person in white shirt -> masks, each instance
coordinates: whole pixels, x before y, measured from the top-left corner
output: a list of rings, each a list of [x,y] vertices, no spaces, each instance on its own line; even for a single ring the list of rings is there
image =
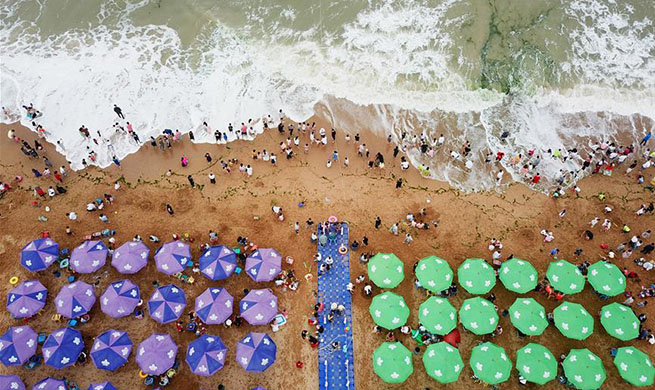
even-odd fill
[[[77,215],[76,213],[71,211],[72,212],[67,213],[66,215],[69,219],[73,221],[77,220]]]
[[[332,165],[332,160],[328,159],[326,164],[327,168],[330,168]]]

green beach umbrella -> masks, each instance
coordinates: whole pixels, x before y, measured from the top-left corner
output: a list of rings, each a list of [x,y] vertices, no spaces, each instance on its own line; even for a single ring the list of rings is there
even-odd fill
[[[521,332],[529,336],[541,335],[548,325],[546,314],[544,307],[532,298],[517,298],[509,308],[509,314],[512,324]]]
[[[606,378],[606,373],[602,362],[600,358],[589,350],[585,349],[572,349],[562,364],[566,378],[578,389],[583,390],[594,390],[600,388]]]
[[[619,348],[614,359],[614,364],[617,368],[622,378],[629,383],[635,386],[649,386],[653,385],[655,376],[655,369],[650,358],[646,354],[632,346]]]
[[[384,342],[373,352],[373,363],[374,371],[385,383],[403,383],[413,372],[413,366],[411,352],[404,345],[399,342],[389,343],[391,342]]]
[[[509,290],[521,294],[527,293],[535,288],[538,282],[538,274],[536,270],[530,262],[517,258],[512,258],[502,263],[499,273],[499,278],[507,290]]]
[[[588,269],[587,279],[596,292],[611,297],[618,295],[624,292],[626,287],[626,277],[616,265],[601,260],[591,265]]]
[[[616,338],[623,341],[627,341],[637,338],[639,335],[639,320],[630,307],[617,303],[612,303],[601,308],[600,321],[607,333]]]
[[[508,380],[512,369],[512,362],[506,354],[504,348],[490,342],[486,342],[480,344],[473,348],[470,360],[470,365],[476,377],[485,382],[494,385]]]
[[[457,381],[464,366],[464,364],[458,349],[445,342],[440,342],[435,344],[430,344],[427,348],[422,358],[424,367],[428,375],[440,383],[444,384]]]
[[[430,297],[419,306],[419,315],[418,313],[419,322],[431,333],[442,335],[446,335],[456,327],[457,323],[456,310],[447,299],[436,297]]]
[[[394,288],[402,282],[404,278],[404,264],[395,254],[389,253],[378,253],[369,260],[368,265],[368,275],[370,280],[377,286],[381,288]]]
[[[422,287],[434,293],[438,293],[449,288],[453,280],[453,272],[447,261],[435,256],[431,256],[421,259],[418,263],[415,272],[418,280]]]
[[[391,292],[385,292],[375,296],[369,308],[369,312],[376,324],[386,329],[391,330],[398,328],[404,325],[408,319],[410,310],[406,304],[403,297]]]
[[[460,285],[467,291],[472,294],[486,294],[496,285],[496,277],[493,269],[484,259],[476,258],[471,258],[464,261],[458,269],[458,280]]]
[[[522,377],[528,381],[542,385],[556,378],[557,374],[557,361],[549,349],[540,344],[530,343],[517,351],[516,363],[516,367]]]
[[[553,288],[565,294],[573,294],[581,292],[584,288],[585,284],[585,277],[575,265],[565,260],[560,260],[550,263],[546,273],[547,278]]]
[[[565,301],[553,311],[554,324],[565,337],[578,340],[583,340],[593,333],[594,323],[593,317],[590,315],[582,305]]]
[[[494,332],[498,324],[499,317],[493,303],[483,298],[475,297],[464,301],[459,311],[460,321],[466,329],[478,335],[488,334]]]

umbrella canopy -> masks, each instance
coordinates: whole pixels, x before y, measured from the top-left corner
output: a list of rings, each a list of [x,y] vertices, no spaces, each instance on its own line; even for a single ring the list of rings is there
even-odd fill
[[[229,248],[223,245],[211,246],[204,251],[199,260],[199,267],[202,274],[211,280],[215,281],[225,279],[232,275],[237,267],[236,254]]]
[[[585,349],[572,349],[564,360],[562,364],[565,376],[577,389],[584,390],[594,390],[600,388],[606,378],[606,373],[602,362],[600,358],[589,350]]]
[[[420,323],[431,333],[442,335],[447,334],[455,328],[457,324],[456,310],[447,299],[432,296],[420,305],[419,308],[418,318]]]
[[[585,284],[585,277],[575,265],[565,260],[560,260],[550,263],[546,273],[546,276],[551,286],[556,290],[560,291],[565,294],[573,294],[581,292],[584,288]]]
[[[536,270],[530,262],[515,257],[502,263],[499,273],[499,278],[505,287],[506,289],[520,294],[524,294],[534,289],[538,282],[538,275]]]
[[[453,272],[447,261],[435,256],[429,256],[420,260],[417,265],[415,271],[417,278],[422,287],[434,293],[438,293],[449,288],[453,281]]]
[[[54,331],[47,337],[42,347],[42,351],[45,363],[46,364],[57,369],[62,369],[75,364],[80,354],[84,348],[84,344],[82,334],[77,330],[69,327],[65,327]]]
[[[466,329],[478,335],[488,334],[494,332],[498,324],[499,317],[493,303],[483,298],[475,297],[464,301],[459,312],[460,321]]]
[[[254,388],[249,389],[252,390],[267,390],[267,389],[261,386],[258,386]]]
[[[33,316],[39,312],[45,305],[48,291],[39,280],[28,280],[20,283],[9,292],[7,303],[7,309],[14,318],[28,318]]]
[[[601,308],[600,320],[602,325],[608,334],[620,340],[625,341],[631,340],[637,338],[639,335],[639,320],[630,307],[617,303],[612,303]]]
[[[618,295],[624,292],[626,287],[626,277],[616,265],[603,261],[598,261],[590,266],[588,269],[587,279],[597,293],[612,297]]]
[[[15,375],[0,375],[0,389],[15,390],[26,390],[25,386],[19,377]]]
[[[384,342],[373,352],[373,363],[374,371],[385,383],[403,383],[413,372],[413,366],[411,353],[401,342]]]
[[[93,273],[105,265],[108,252],[106,245],[101,241],[95,240],[93,241],[86,241],[79,246],[73,249],[70,260],[70,267],[76,272],[84,274]]]
[[[460,285],[467,291],[472,294],[486,294],[496,285],[496,276],[493,269],[484,259],[476,258],[471,258],[464,261],[458,269],[458,280]]]
[[[140,300],[140,291],[138,286],[129,280],[122,280],[111,283],[100,297],[101,309],[104,313],[114,318],[118,318],[127,316],[131,314],[137,306]]]
[[[513,325],[523,334],[532,336],[541,335],[548,325],[546,314],[544,307],[532,298],[517,298],[509,308],[510,319]]]
[[[132,274],[136,273],[142,269],[147,265],[150,250],[142,241],[128,241],[116,249],[113,253],[111,261],[111,265],[120,273],[127,274]]]
[[[195,299],[195,311],[198,317],[206,324],[219,324],[223,323],[232,315],[233,309],[233,298],[225,288],[219,287],[209,287]]]
[[[227,352],[227,348],[219,336],[209,335],[205,334],[190,343],[187,349],[186,362],[193,373],[202,376],[211,376],[222,368],[225,362]]]
[[[186,243],[181,241],[172,241],[164,244],[159,248],[154,256],[157,270],[165,274],[170,275],[183,271],[188,261],[192,261],[190,246]]]
[[[485,342],[473,348],[470,360],[470,365],[476,377],[485,382],[494,385],[508,380],[512,369],[512,362],[506,354],[504,348],[489,342]]]
[[[273,340],[265,333],[257,333],[251,332],[244,338],[238,342],[236,349],[236,360],[246,371],[259,372],[263,372],[275,362],[277,347]]]
[[[158,287],[152,294],[148,302],[148,310],[152,318],[156,321],[164,324],[176,321],[182,313],[186,305],[186,298],[183,290],[173,284]]]
[[[117,389],[111,382],[105,381],[107,382],[95,383],[91,383],[87,390],[117,390]]]
[[[91,349],[90,355],[96,367],[103,370],[114,371],[127,363],[133,344],[127,332],[111,329],[96,337]]]
[[[378,253],[369,260],[368,265],[368,277],[375,285],[381,288],[395,288],[404,280],[404,264],[394,253]]]
[[[48,377],[40,381],[35,384],[32,388],[32,390],[66,390],[67,388],[66,382],[64,380]]]
[[[270,281],[277,277],[281,271],[281,263],[282,257],[278,252],[271,248],[264,248],[262,249],[258,249],[248,256],[245,266],[246,268],[246,272],[255,282],[265,282]]]
[[[564,336],[572,339],[583,340],[593,333],[594,325],[594,321],[592,317],[582,305],[565,301],[553,311],[553,316],[555,325]]]
[[[37,333],[32,330],[30,326],[25,325],[23,326],[10,327],[0,338],[0,361],[6,366],[22,365],[36,353],[38,337]]]
[[[252,289],[240,302],[240,314],[250,325],[265,325],[269,323],[278,312],[277,298],[270,289]]]
[[[30,271],[35,272],[45,270],[59,258],[59,248],[57,243],[50,238],[41,238],[30,242],[21,251],[21,264]]]
[[[178,347],[169,334],[153,334],[138,345],[136,361],[143,373],[150,375],[159,375],[165,372],[174,365]]]
[[[422,361],[425,369],[428,375],[442,384],[451,383],[457,381],[464,366],[463,361],[457,348],[452,347],[451,345],[445,342],[440,342],[435,344],[430,344],[423,355]]]
[[[634,386],[652,386],[654,382],[655,372],[652,362],[648,355],[632,346],[618,348],[617,353],[614,359],[614,364],[622,378]]]
[[[375,296],[369,308],[369,312],[376,324],[386,329],[391,330],[401,327],[405,324],[409,316],[409,307],[407,306],[403,297],[391,292],[385,292]]]
[[[557,361],[549,349],[540,344],[530,343],[517,351],[516,363],[516,367],[522,377],[528,381],[542,385],[556,378],[557,374]]]
[[[82,281],[79,280],[64,286],[59,292],[55,298],[56,311],[64,317],[73,318],[77,318],[89,312],[95,303],[96,299],[93,286]]]

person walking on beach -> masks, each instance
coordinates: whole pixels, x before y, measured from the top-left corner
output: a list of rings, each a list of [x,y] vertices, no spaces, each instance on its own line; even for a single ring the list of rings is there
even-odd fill
[[[187,178],[192,188],[195,188],[195,183],[193,178],[192,175],[188,175]]]
[[[378,216],[377,215],[375,222],[375,229],[378,230],[381,224],[381,218]]]
[[[649,131],[643,138],[640,143],[640,146],[645,146],[648,142],[652,136],[652,132]]]
[[[216,178],[213,172],[210,172],[208,176],[211,184],[216,184]]]
[[[115,104],[113,109],[116,114],[122,119],[126,119],[125,118],[122,112],[122,109]]]
[[[170,216],[173,216],[174,215],[174,211],[171,205],[170,204],[166,204],[166,209]]]

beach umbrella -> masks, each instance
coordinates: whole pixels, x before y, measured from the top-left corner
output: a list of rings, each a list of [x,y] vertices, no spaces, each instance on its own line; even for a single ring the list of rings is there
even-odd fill
[[[138,345],[136,356],[136,360],[142,372],[148,375],[159,375],[167,371],[174,365],[178,347],[169,334],[153,334]]]
[[[424,367],[428,375],[440,383],[445,384],[457,381],[464,365],[458,349],[445,342],[441,342],[434,344],[429,344],[422,358]]]
[[[32,390],[67,390],[67,386],[65,381],[63,380],[50,377],[47,377],[42,380],[36,383],[32,388]]]
[[[0,361],[6,366],[22,365],[30,359],[36,352],[38,341],[38,335],[31,327],[24,325],[20,326],[10,327],[0,338]]]
[[[639,335],[639,328],[640,322],[630,307],[617,303],[612,303],[601,308],[600,321],[607,333],[616,338],[623,341],[627,341],[637,338]]]
[[[28,318],[36,315],[45,305],[48,291],[39,280],[27,280],[20,283],[9,292],[7,303],[7,309],[14,318]]]
[[[634,386],[653,386],[655,375],[655,369],[649,356],[635,347],[630,346],[618,348],[617,353],[614,359],[614,364],[623,379]]]
[[[403,383],[413,372],[413,366],[411,352],[401,342],[384,342],[373,352],[373,363],[374,371],[385,383]]]
[[[142,269],[147,265],[150,250],[142,241],[128,241],[116,249],[113,253],[111,261],[111,265],[120,273],[127,274],[132,274],[136,273]]]
[[[118,390],[111,382],[105,381],[106,382],[96,383],[91,383],[87,390]]]
[[[546,317],[546,313],[544,307],[532,298],[517,298],[509,308],[509,312],[510,320],[517,329],[524,334],[530,336],[541,335],[548,325],[548,321]]]
[[[129,280],[122,280],[111,283],[100,297],[101,309],[104,313],[114,318],[119,318],[127,316],[131,314],[137,306],[140,300],[140,291],[138,286]]]
[[[618,295],[624,292],[626,287],[626,280],[625,276],[617,266],[611,263],[601,260],[589,266],[588,270],[587,279],[596,292],[603,295],[611,297]]]
[[[86,241],[79,246],[73,249],[70,259],[70,266],[75,272],[84,274],[93,273],[105,265],[108,252],[108,250],[104,242],[97,240],[92,241]]]
[[[22,381],[18,376],[14,375],[0,375],[0,389],[13,390],[26,390],[25,386]]]
[[[99,369],[110,371],[114,371],[127,363],[133,346],[133,344],[127,332],[118,330],[110,329],[101,334],[95,339],[91,349],[90,354],[95,366]]]
[[[77,330],[69,327],[65,327],[53,331],[46,339],[42,347],[42,351],[45,363],[46,364],[57,369],[62,369],[74,365],[84,348],[84,344],[82,334]]]
[[[508,380],[512,369],[512,362],[506,354],[504,348],[490,342],[486,342],[477,345],[472,351],[470,361],[470,365],[476,377],[485,382],[494,385]]]
[[[89,312],[95,303],[96,299],[94,289],[94,287],[82,281],[78,280],[70,284],[63,286],[55,298],[54,302],[55,302],[57,312],[65,317],[72,318],[77,318]]]
[[[151,316],[154,320],[163,324],[175,321],[180,317],[186,305],[186,298],[183,290],[173,284],[158,287],[152,294],[148,302],[148,310]]]
[[[157,270],[168,275],[172,275],[184,270],[188,262],[192,260],[191,252],[189,244],[178,240],[165,243],[158,249],[154,256]]]
[[[542,385],[556,378],[557,374],[557,361],[549,349],[540,344],[530,343],[517,351],[516,363],[516,367],[521,376],[528,381]]]
[[[404,264],[394,253],[378,253],[371,258],[368,263],[368,277],[375,285],[381,288],[395,288],[404,280]]]
[[[572,349],[564,360],[562,364],[566,378],[578,389],[583,390],[594,390],[600,388],[606,378],[606,371],[600,358],[589,350],[585,349]]]
[[[432,296],[420,305],[419,308],[418,318],[420,323],[431,333],[442,335],[447,334],[455,328],[457,324],[456,310],[450,302],[446,299]]]
[[[273,340],[265,333],[257,333],[251,332],[246,337],[239,341],[236,347],[236,360],[246,371],[257,372],[262,372],[272,365],[276,359],[276,355],[277,347]]]
[[[546,276],[550,284],[554,289],[566,294],[573,294],[581,292],[584,288],[585,284],[585,278],[577,266],[565,260],[559,260],[550,263],[546,273]]]
[[[209,287],[195,299],[195,311],[197,316],[206,324],[222,324],[232,315],[233,309],[233,298],[225,288],[219,287]]]
[[[59,258],[59,248],[57,243],[50,238],[41,238],[32,241],[21,249],[21,264],[30,271],[35,272],[45,270]]]
[[[212,246],[206,249],[200,257],[199,262],[199,267],[202,274],[211,280],[215,281],[225,279],[231,276],[237,267],[236,253],[224,245],[220,245],[218,246]]]
[[[593,318],[582,305],[565,301],[553,311],[553,316],[555,325],[564,336],[572,339],[583,340],[593,333],[594,326],[594,322]]]
[[[258,386],[250,389],[248,390],[269,390],[261,386]]]
[[[240,316],[252,325],[265,325],[269,323],[278,312],[277,298],[270,289],[252,289],[240,302]]]
[[[499,319],[498,314],[493,304],[489,301],[483,298],[477,297],[464,300],[459,312],[460,321],[466,329],[478,335],[488,334],[493,332],[497,329]]]
[[[506,289],[520,294],[524,294],[534,289],[538,282],[538,275],[536,270],[530,262],[514,257],[502,263],[499,273],[499,278],[505,287]]]
[[[403,297],[391,292],[385,292],[375,296],[369,308],[369,312],[376,324],[386,329],[391,330],[401,327],[405,324],[409,316],[410,311]]]
[[[186,363],[194,374],[202,376],[211,376],[222,368],[225,362],[227,352],[227,348],[219,336],[210,335],[204,334],[189,344],[187,349],[186,358]]]
[[[429,256],[420,260],[417,265],[415,271],[417,278],[422,287],[434,293],[438,293],[449,288],[453,281],[453,272],[447,261],[435,256]]]
[[[246,272],[255,282],[265,282],[270,281],[277,277],[281,271],[281,263],[282,257],[278,252],[271,248],[265,248],[263,249],[257,249],[247,257],[245,266],[246,268]]]
[[[476,258],[465,259],[458,269],[458,280],[460,285],[467,291],[472,294],[486,294],[496,285],[496,276],[493,269],[484,259]]]

